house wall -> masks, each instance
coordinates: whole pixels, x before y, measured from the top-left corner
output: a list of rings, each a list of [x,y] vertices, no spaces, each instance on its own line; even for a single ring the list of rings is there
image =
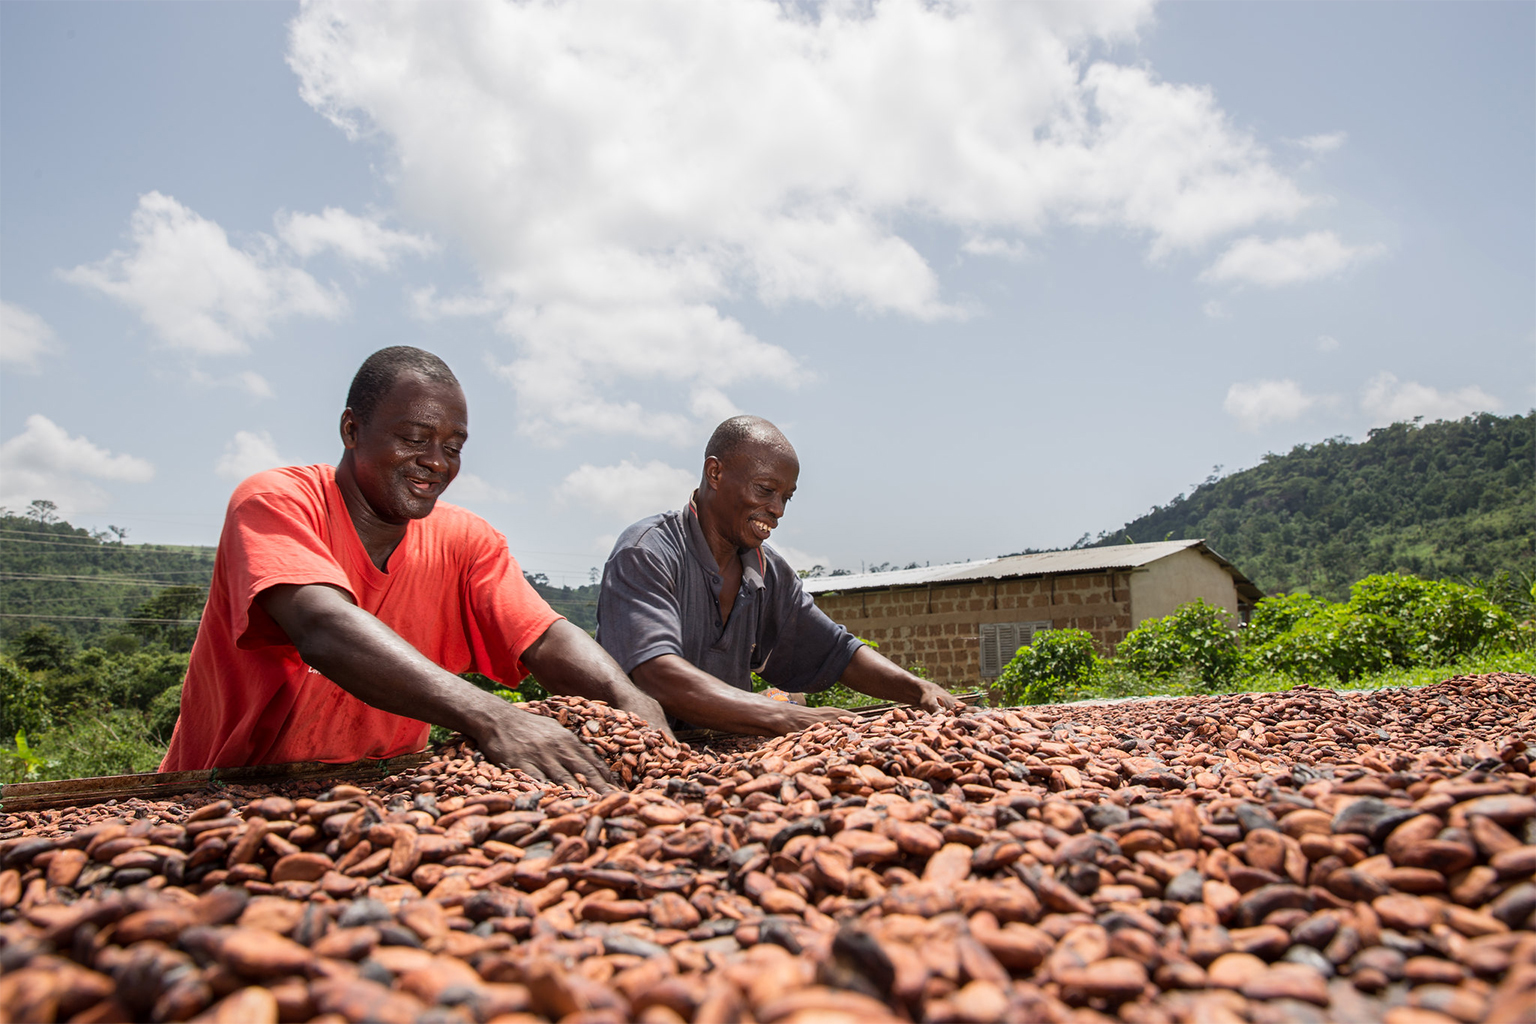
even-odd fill
[[[1225,609],[1237,619],[1239,609],[1236,585],[1230,573],[1219,564],[1194,549],[1186,549],[1146,565],[1131,577],[1131,612],[1135,623],[1172,614],[1180,605],[1202,598],[1208,603]]]
[[[1102,652],[1108,655],[1132,627],[1132,574],[1122,571],[1037,578],[938,584],[888,590],[815,594],[818,607],[857,636],[879,643],[878,652],[902,666],[923,665],[931,679],[943,685],[980,684],[979,627],[981,623],[1050,621],[1053,628],[1078,628],[1089,632]]]

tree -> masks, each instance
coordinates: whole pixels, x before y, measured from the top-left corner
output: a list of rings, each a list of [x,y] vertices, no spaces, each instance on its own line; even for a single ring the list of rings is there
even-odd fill
[[[42,499],[36,499],[31,502],[26,515],[40,523],[49,524],[57,521],[57,506],[54,502]]]
[[[133,618],[159,621],[132,622],[128,626],[129,631],[141,638],[146,644],[160,642],[173,651],[190,652],[197,630],[196,620],[200,618],[207,594],[203,588],[194,586],[177,586],[167,588],[137,609]]]
[[[17,664],[29,671],[45,671],[65,668],[71,661],[71,644],[70,639],[51,626],[39,625],[17,634],[10,642]]]

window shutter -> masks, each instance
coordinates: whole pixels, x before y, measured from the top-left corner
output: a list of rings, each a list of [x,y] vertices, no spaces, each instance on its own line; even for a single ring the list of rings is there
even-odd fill
[[[1031,643],[1037,634],[1051,628],[1049,620],[1023,623],[988,623],[980,625],[980,665],[982,678],[997,678],[1021,648]]]

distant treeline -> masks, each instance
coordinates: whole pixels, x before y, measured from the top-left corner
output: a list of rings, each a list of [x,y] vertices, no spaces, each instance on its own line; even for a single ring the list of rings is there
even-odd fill
[[[189,650],[212,577],[214,547],[128,544],[112,533],[94,533],[61,520],[48,520],[49,509],[34,508],[31,515],[0,512],[0,640],[8,640],[39,625],[49,625],[81,648],[95,646],[114,636],[136,636],[144,643],[163,642],[170,650]],[[559,612],[586,630],[595,629],[598,586],[554,587],[540,574],[527,576],[537,591]]]
[[[1348,598],[1350,583],[1375,573],[1408,573],[1427,578],[1477,580],[1528,590],[1536,565],[1536,415],[1483,415],[1421,425],[1402,423],[1371,430],[1366,441],[1357,443],[1341,437],[1263,457],[1261,465],[1206,482],[1145,515],[1082,546],[1202,537],[1267,593],[1306,591],[1336,601]]]

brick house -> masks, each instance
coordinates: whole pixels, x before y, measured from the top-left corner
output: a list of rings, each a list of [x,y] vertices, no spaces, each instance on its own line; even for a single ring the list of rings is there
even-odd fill
[[[877,573],[807,578],[803,585],[824,612],[858,636],[879,643],[879,652],[905,667],[921,664],[933,681],[952,686],[991,681],[1036,632],[1055,628],[1079,628],[1091,633],[1102,654],[1112,654],[1119,641],[1139,622],[1172,613],[1179,605],[1201,598],[1244,621],[1263,593],[1230,563],[1199,540],[1180,540],[1009,556],[962,563]]]

